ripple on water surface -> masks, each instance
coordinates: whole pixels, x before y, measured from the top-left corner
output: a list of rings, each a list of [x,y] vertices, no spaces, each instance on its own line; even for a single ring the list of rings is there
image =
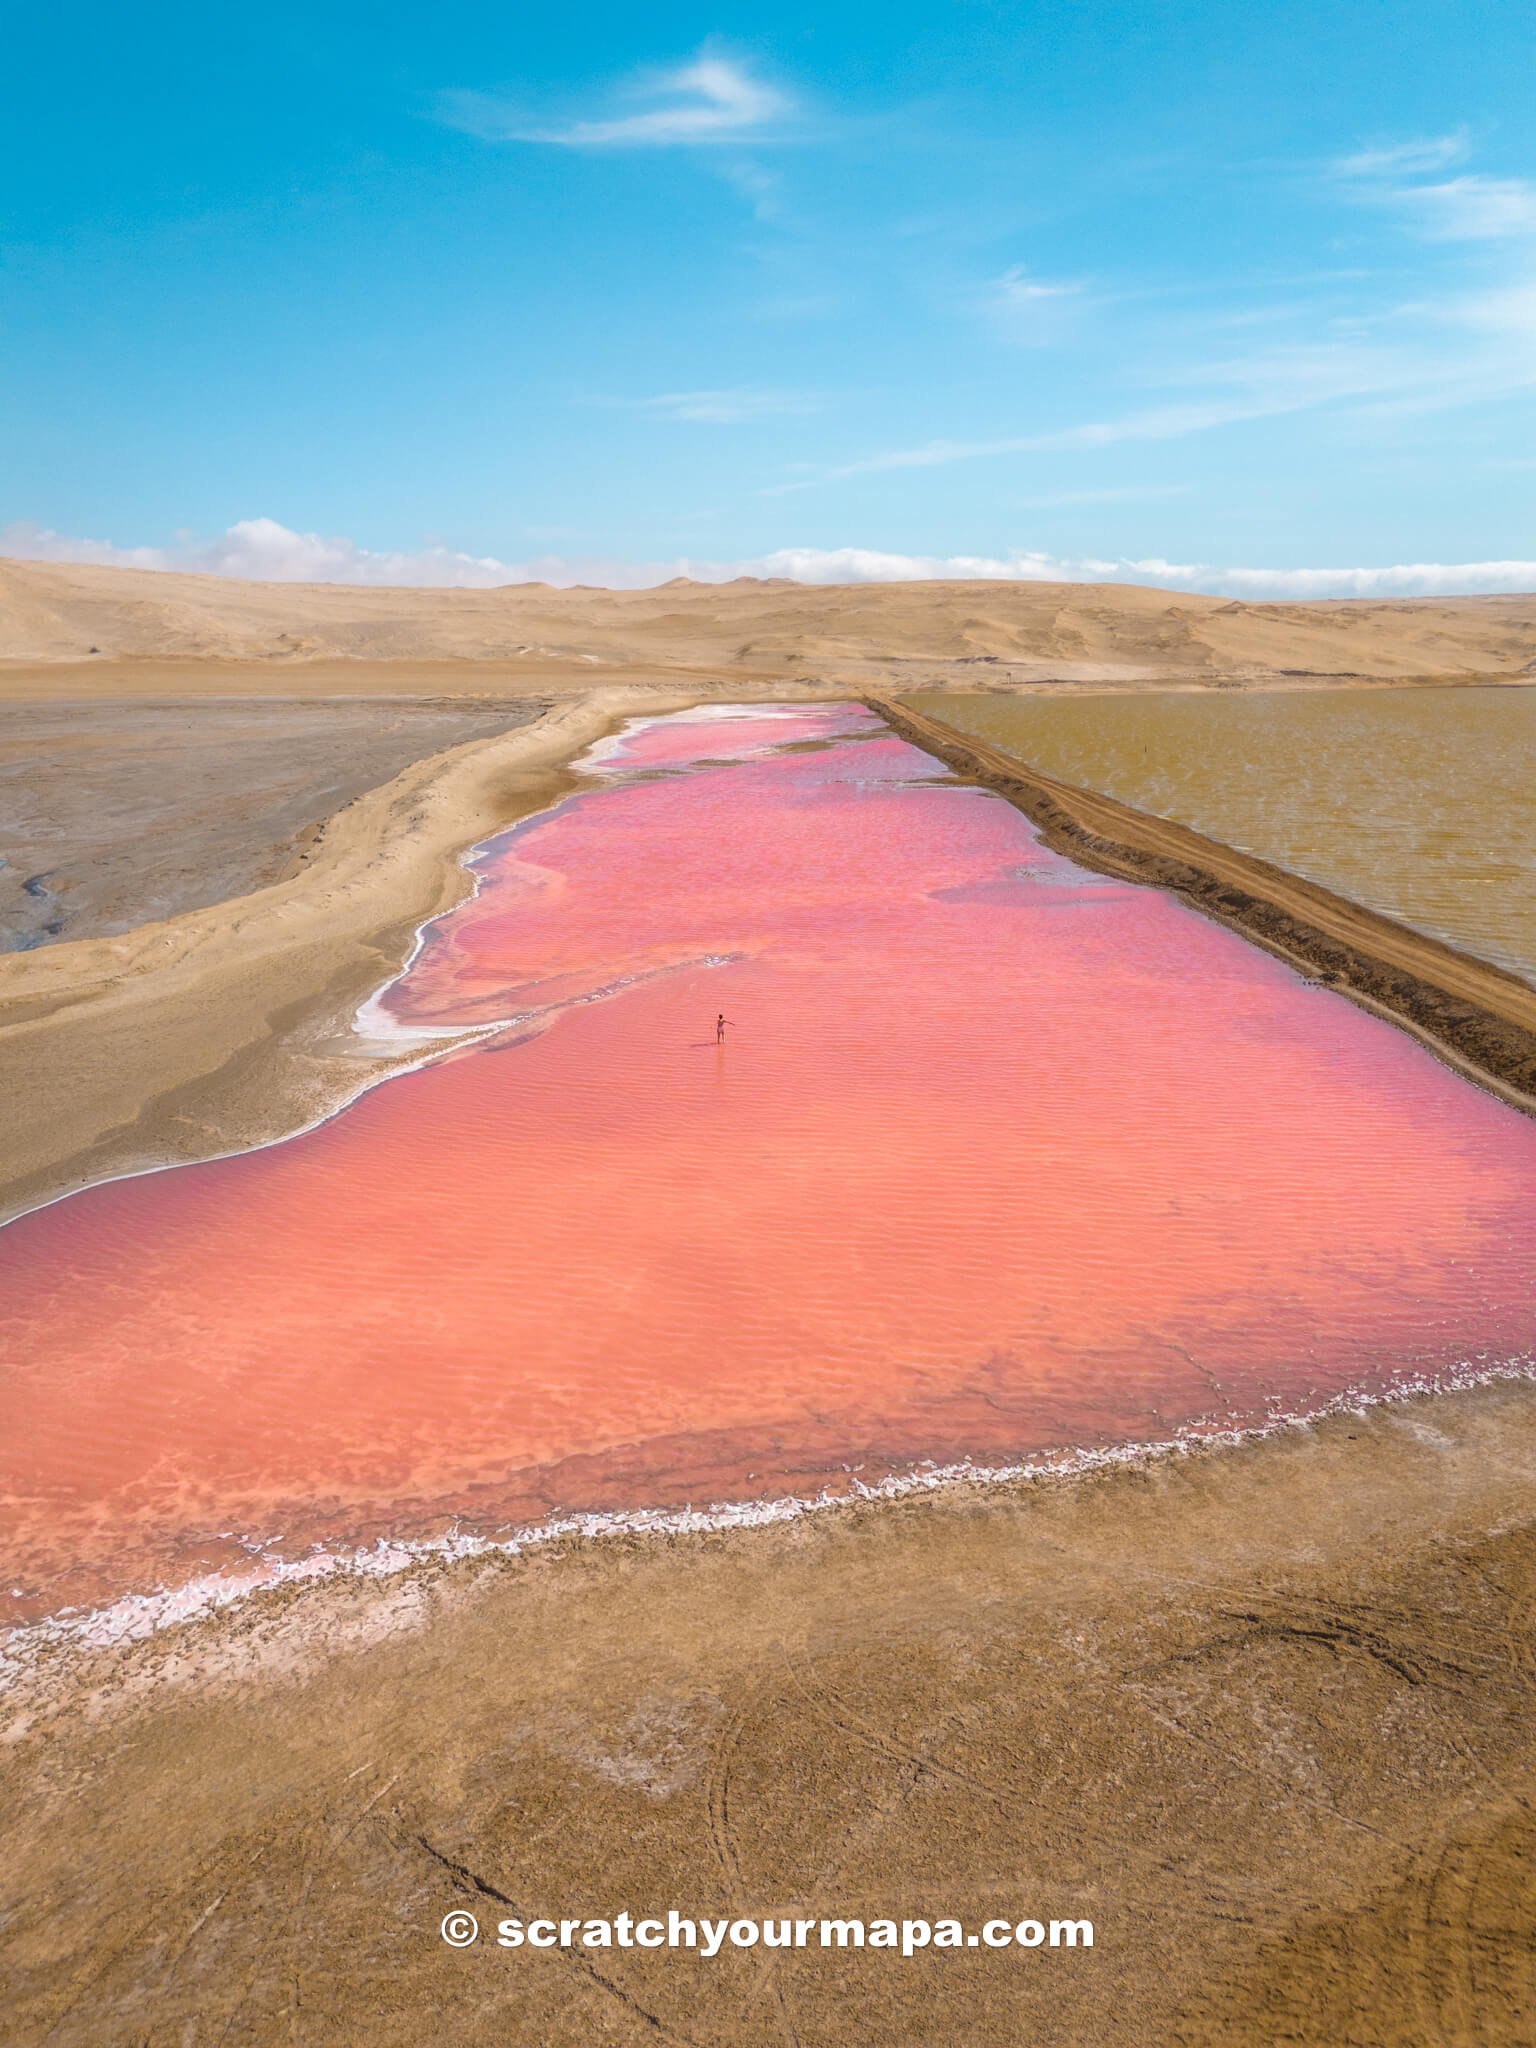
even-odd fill
[[[644,720],[588,757],[590,785],[477,853],[477,895],[429,928],[409,971],[371,1007],[375,1025],[497,1030],[363,1097],[323,1127],[263,1152],[96,1187],[0,1231],[5,1320],[0,1510],[16,1619],[326,1544],[538,1520],[567,1511],[786,1495],[933,1460],[998,1464],[1048,1447],[1156,1440],[1189,1423],[1240,1423],[1531,1349],[1536,1127],[1449,1074],[1411,1041],[1156,892],[1091,876],[1041,847],[1016,809],[954,780],[859,709],[833,707]]]

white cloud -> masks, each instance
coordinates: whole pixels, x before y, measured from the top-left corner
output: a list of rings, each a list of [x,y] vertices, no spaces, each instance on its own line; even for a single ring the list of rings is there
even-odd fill
[[[1536,561],[1501,561],[1453,564],[1418,563],[1382,566],[1278,569],[1258,567],[1218,567],[1202,564],[1175,564],[1155,559],[1123,561],[1124,580],[1147,581],[1216,594],[1258,599],[1394,598],[1536,592]]]
[[[527,142],[578,148],[649,147],[712,144],[755,136],[792,113],[793,103],[785,93],[754,76],[742,63],[704,53],[685,65],[636,79],[621,96],[658,102],[629,113],[578,119],[553,127],[533,121],[522,107],[491,95],[463,91],[446,94],[440,104],[445,120],[486,140]]]
[[[799,394],[751,388],[739,388],[662,394],[642,399],[612,402],[680,421],[711,423],[734,423],[768,416],[802,414],[816,410],[814,400]]]
[[[680,557],[662,563],[550,556],[518,564],[433,546],[415,551],[370,551],[349,540],[295,532],[267,518],[238,522],[216,539],[201,541],[183,533],[171,546],[124,548],[20,523],[0,529],[0,556],[156,570],[183,570],[263,581],[306,581],[400,587],[494,587],[537,580],[557,585],[594,584],[617,588],[649,588],[680,575],[708,583],[745,576],[820,584],[982,579],[1037,582],[1127,582],[1257,599],[1420,596],[1536,591],[1536,561],[1282,569],[1171,562],[1162,558],[1059,557],[1037,550],[1008,549],[993,555],[914,555],[860,548],[787,547],[752,558],[724,562]]]
[[[1011,509],[1049,509],[1078,506],[1162,500],[1186,494],[1191,487],[1187,484],[1137,485],[1092,487],[1013,497],[1004,501]]]
[[[778,220],[781,215],[780,193],[782,183],[776,175],[749,161],[737,161],[718,164],[719,175],[751,206],[754,216],[765,223]]]
[[[1396,203],[1418,212],[1422,234],[1432,241],[1489,240],[1536,234],[1536,184],[1524,179],[1467,175],[1441,183],[1403,188],[1392,195]]]
[[[1035,276],[1024,265],[1014,265],[982,287],[977,303],[980,311],[1007,339],[1036,347],[1062,343],[1087,306],[1084,284],[1074,280],[1051,280]]]
[[[1443,242],[1497,240],[1536,234],[1536,184],[1520,177],[1499,177],[1470,172],[1436,182],[1407,182],[1459,164],[1469,153],[1465,130],[1448,134],[1369,149],[1335,161],[1331,168],[1335,176],[1347,181],[1357,202],[1395,207],[1414,217],[1424,239]]]
[[[0,555],[63,562],[203,573],[260,581],[342,583],[390,586],[489,587],[524,578],[528,573],[490,557],[476,557],[433,544],[417,551],[375,551],[347,539],[294,531],[267,517],[238,521],[214,539],[199,539],[183,531],[169,547],[120,547],[111,542],[71,537],[21,521],[0,529]]]
[[[1384,412],[1425,413],[1504,398],[1536,387],[1536,357],[1528,344],[1536,330],[1536,287],[1521,285],[1396,309],[1395,322],[1403,328],[1384,343],[1351,335],[1276,347],[1165,373],[1170,386],[1212,386],[1214,395],[1176,399],[1115,417],[1036,432],[966,440],[939,437],[914,446],[884,451],[759,489],[760,497],[788,496],[864,475],[931,468],[1001,456],[1098,449],[1128,442],[1161,441],[1328,408],[1348,408],[1358,417]],[[1453,349],[1444,346],[1447,326],[1480,329],[1487,339],[1474,350],[1461,338]]]
[[[1486,332],[1498,341],[1512,343],[1517,355],[1529,360],[1532,343],[1536,343],[1536,282],[1523,282],[1466,295],[1451,301],[1436,311],[1446,320]]]
[[[1031,434],[972,441],[936,439],[915,447],[884,452],[838,466],[822,474],[763,488],[758,496],[789,495],[860,475],[929,468],[1002,455],[1098,448],[1128,441],[1173,439],[1212,428],[1299,409],[1318,402],[1316,396],[1293,396],[1167,404],[1112,420],[1093,422]]]
[[[1333,167],[1338,174],[1349,177],[1388,177],[1424,174],[1445,168],[1464,160],[1470,148],[1465,128],[1438,136],[1414,139],[1368,148],[1336,161]]]
[[[1022,307],[1079,293],[1083,289],[1079,282],[1051,282],[1033,277],[1024,266],[1014,265],[993,283],[992,289],[996,299],[1007,306]]]
[[[753,565],[755,573],[812,584],[873,583],[937,580],[1092,581],[1113,575],[1120,564],[1087,557],[1069,561],[1036,551],[1010,550],[999,556],[918,556],[856,548],[825,549],[802,547],[772,551]]]
[[[912,556],[857,549],[801,549],[778,550],[752,565],[733,565],[736,570],[812,583],[989,579],[1042,582],[1126,582],[1252,598],[1394,597],[1536,591],[1536,561],[1282,569],[1216,566],[1151,558],[1106,560],[1093,557],[1060,558],[1040,551],[1010,550],[996,556]]]

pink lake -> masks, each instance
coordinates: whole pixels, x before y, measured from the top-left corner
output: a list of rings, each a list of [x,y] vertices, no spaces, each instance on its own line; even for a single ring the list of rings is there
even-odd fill
[[[430,927],[409,970],[374,1006],[396,1029],[501,1028],[369,1093],[320,1128],[258,1153],[97,1186],[0,1230],[0,1534],[13,1621],[388,1537],[503,1528],[576,1511],[797,1496],[934,1463],[999,1466],[1046,1451],[1151,1440],[1526,1359],[1536,1341],[1536,1127],[1444,1069],[1412,1041],[1156,892],[1092,876],[1042,848],[1016,809],[955,779],[856,707],[760,708],[642,721],[592,753],[589,787],[480,850],[477,896]]]

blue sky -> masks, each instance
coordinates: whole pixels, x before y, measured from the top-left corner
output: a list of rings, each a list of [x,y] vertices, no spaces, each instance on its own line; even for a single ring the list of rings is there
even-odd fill
[[[12,553],[371,581],[652,580],[676,573],[1105,575],[1265,595],[1536,587],[1536,150],[1529,118],[1534,32],[1527,0],[1106,4],[624,9],[320,5],[32,8],[11,18],[2,91],[7,223],[0,280],[0,545]]]

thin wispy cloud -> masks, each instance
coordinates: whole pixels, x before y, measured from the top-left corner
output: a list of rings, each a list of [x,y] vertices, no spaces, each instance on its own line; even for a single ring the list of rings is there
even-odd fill
[[[990,289],[997,302],[1008,307],[1028,307],[1078,294],[1083,288],[1080,282],[1049,281],[1035,277],[1022,265],[1015,265],[994,281]]]
[[[1536,183],[1524,179],[1466,175],[1449,181],[1405,189],[1392,194],[1395,202],[1417,214],[1420,230],[1427,239],[1441,241],[1482,241],[1536,235]]]
[[[1125,582],[1259,600],[1482,594],[1536,591],[1536,561],[1514,560],[1306,568],[1230,567],[1158,557],[1061,556],[1038,550],[1009,547],[994,554],[916,555],[861,548],[787,547],[730,562],[681,556],[651,563],[599,557],[546,556],[519,564],[431,545],[415,550],[372,550],[347,539],[294,531],[267,517],[241,521],[208,541],[183,532],[168,546],[119,547],[108,541],[81,539],[22,522],[0,529],[0,556],[141,569],[195,571],[260,581],[345,583],[374,586],[490,588],[537,581],[559,586],[653,587],[680,575],[702,582],[726,582],[745,575],[814,585],[958,580],[1089,583]]]
[[[781,186],[778,177],[752,161],[727,161],[717,164],[720,176],[747,202],[756,218],[766,224],[781,219]]]
[[[692,146],[765,139],[796,110],[790,95],[758,76],[743,62],[707,52],[676,68],[644,74],[613,91],[610,109],[553,122],[530,114],[525,104],[481,92],[457,91],[443,95],[438,107],[444,120],[486,140],[586,149]],[[626,102],[638,102],[631,111],[622,111]]]
[[[681,422],[714,424],[733,424],[772,416],[805,415],[818,409],[816,400],[806,395],[747,387],[669,393],[632,399],[606,399],[600,402],[620,406]]]
[[[1116,419],[1078,424],[1067,428],[978,440],[936,439],[918,446],[883,452],[835,467],[821,474],[763,488],[757,495],[770,497],[788,495],[857,476],[904,470],[926,469],[992,457],[1103,448],[1122,442],[1167,440],[1288,410],[1297,410],[1310,401],[1299,397],[1286,401],[1216,401],[1151,407]]]
[[[1378,340],[1367,322],[1361,331],[1166,370],[1163,381],[1176,388],[1203,387],[1204,395],[1137,408],[1119,416],[1043,430],[970,439],[935,438],[920,444],[881,452],[759,488],[759,497],[789,496],[865,475],[934,468],[993,458],[1103,449],[1122,443],[1169,441],[1215,430],[1333,408],[1361,415],[1427,413],[1503,398],[1536,389],[1536,355],[1528,344],[1536,330],[1536,287],[1521,286],[1418,304],[1401,312],[1413,327],[1406,339]],[[1447,329],[1483,329],[1484,343],[1470,348],[1463,336],[1448,346]]]
[[[1157,501],[1186,495],[1191,487],[1186,484],[1108,486],[1056,491],[1009,498],[1006,502],[1011,509],[1038,510]]]
[[[1086,309],[1085,288],[1081,281],[1043,278],[1019,263],[988,281],[979,294],[980,310],[997,332],[1007,339],[1037,348],[1059,343]]]
[[[1522,177],[1500,177],[1474,171],[1432,182],[1413,182],[1463,162],[1470,151],[1466,133],[1460,130],[1449,134],[1370,149],[1336,160],[1331,170],[1358,202],[1397,208],[1426,240],[1447,242],[1496,240],[1536,235],[1536,183]]]
[[[1485,330],[1524,349],[1536,343],[1536,281],[1528,281],[1465,296],[1454,301],[1445,309],[1446,316],[1468,326]]]
[[[1336,160],[1333,169],[1344,177],[1396,177],[1431,173],[1464,161],[1469,152],[1469,138],[1464,128],[1442,135],[1401,141],[1364,149]]]

